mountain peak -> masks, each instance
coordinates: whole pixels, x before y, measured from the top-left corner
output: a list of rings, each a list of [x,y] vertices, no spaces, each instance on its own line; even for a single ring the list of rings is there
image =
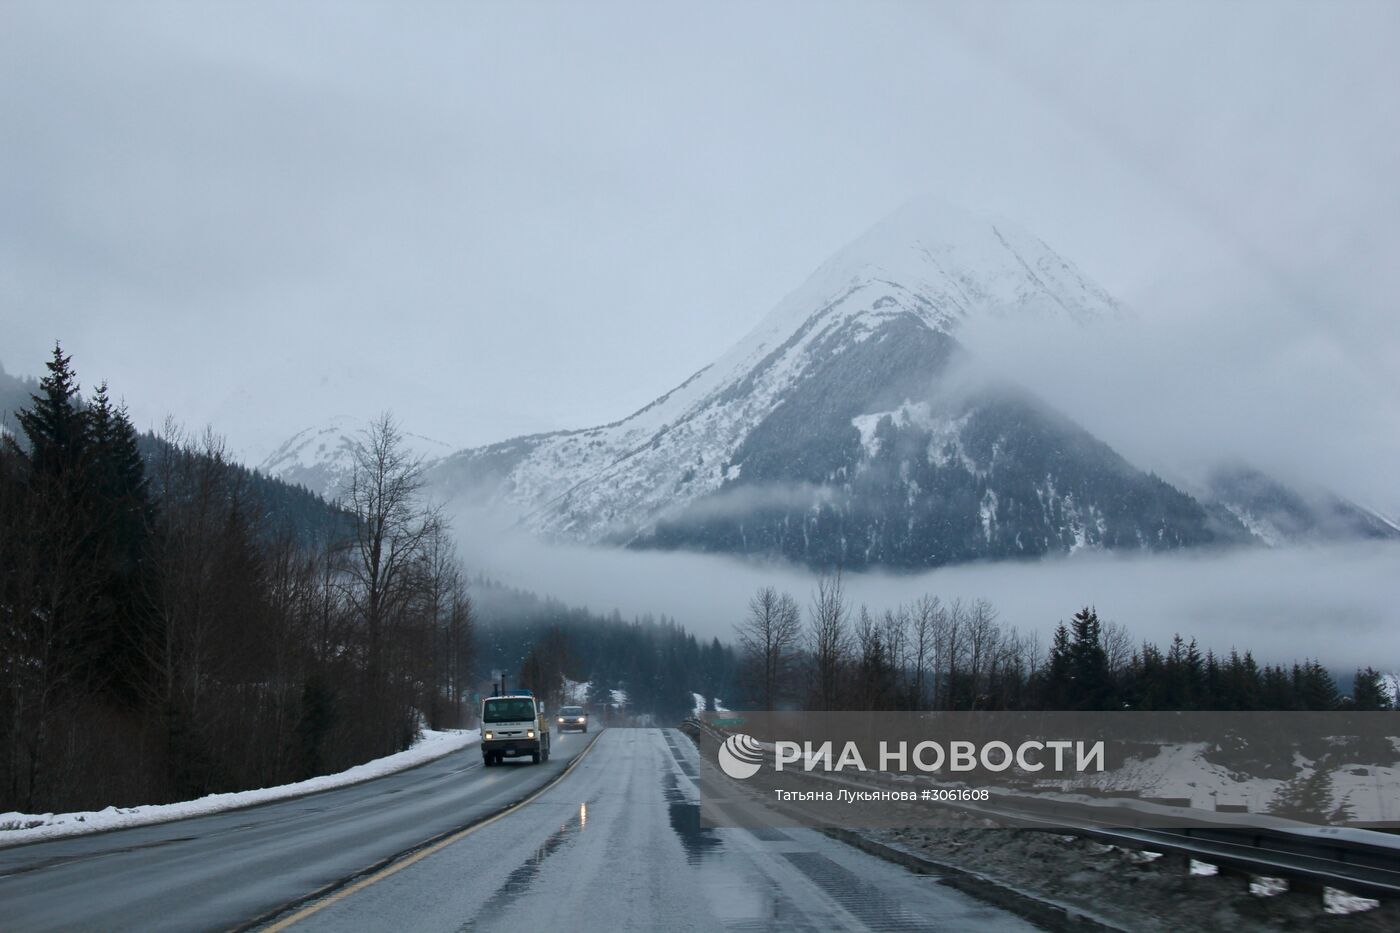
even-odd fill
[[[452,456],[437,474],[453,490],[481,489],[521,509],[526,526],[549,534],[584,540],[632,540],[688,504],[768,478],[823,486],[846,482],[865,462],[853,459],[864,435],[852,426],[870,413],[886,413],[924,397],[961,348],[955,335],[962,322],[979,315],[1049,317],[1082,324],[1118,314],[1116,302],[1042,242],[1008,221],[978,215],[934,198],[917,198],[902,206],[833,255],[719,359],[632,416],[596,428],[512,441]],[[811,437],[810,449],[788,443]]]
[[[910,198],[879,220],[853,241],[847,249],[865,244],[884,250],[899,249],[918,242],[933,246],[959,247],[983,237],[994,226],[1016,226],[1004,218],[975,212],[963,206],[932,195],[922,195]]]
[[[289,483],[301,485],[331,501],[347,491],[354,464],[356,448],[362,441],[367,422],[350,416],[338,415],[330,418],[320,426],[306,428],[293,435],[262,461],[258,468],[263,473]],[[425,464],[431,463],[452,452],[452,447],[442,441],[401,430],[401,440],[408,453]]]
[[[1047,317],[1081,325],[1121,316],[1123,310],[1111,296],[1041,240],[1006,218],[979,214],[931,195],[911,198],[828,259],[763,321],[754,333],[791,330],[803,314],[831,312],[838,304],[847,315],[875,312],[876,318],[909,310],[940,331],[953,332],[963,320],[981,315],[1000,317]]]

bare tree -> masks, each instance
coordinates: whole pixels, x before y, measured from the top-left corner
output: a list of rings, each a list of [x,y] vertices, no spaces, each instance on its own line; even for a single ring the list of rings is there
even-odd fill
[[[888,661],[890,688],[891,694],[902,704],[907,702],[906,684],[908,680],[909,667],[908,644],[908,632],[910,624],[910,615],[907,607],[902,605],[894,610],[886,610],[882,617],[882,639]]]
[[[925,595],[914,603],[910,611],[910,662],[912,669],[911,704],[914,709],[923,709],[926,703],[925,682],[928,667],[935,657],[936,632],[942,608],[938,598]]]
[[[942,616],[936,620],[935,631],[936,660],[935,665],[934,699],[935,707],[942,709],[956,709],[960,675],[960,667],[964,646],[967,611],[961,599],[954,599]]]
[[[363,433],[357,448],[349,492],[344,504],[355,518],[348,564],[348,598],[363,631],[366,714],[383,724],[383,745],[391,752],[411,738],[400,729],[401,702],[411,698],[389,696],[391,689],[404,687],[386,666],[387,633],[405,620],[423,553],[439,529],[440,515],[420,502],[422,462],[408,453],[398,423],[386,412],[375,419]]]
[[[966,702],[968,709],[977,709],[985,704],[985,696],[989,681],[990,670],[998,656],[1002,634],[997,622],[997,612],[990,602],[979,598],[973,602],[967,616],[967,640]]]
[[[844,599],[842,580],[839,570],[835,575],[820,577],[813,599],[808,640],[814,675],[809,707],[820,710],[834,710],[838,706],[842,669],[849,655],[850,639],[847,624],[849,609]]]
[[[775,709],[786,696],[801,630],[800,611],[796,602],[789,594],[779,594],[773,587],[762,587],[749,602],[749,616],[736,629],[755,695],[764,709]]]
[[[474,653],[475,615],[464,575],[458,572],[453,580],[444,635],[446,668],[444,673],[447,698],[452,711],[453,725],[460,728],[467,725],[464,715],[464,693],[470,681],[470,674]]]
[[[1102,641],[1110,673],[1117,676],[1124,672],[1135,651],[1133,640],[1125,627],[1118,622],[1110,621],[1103,624],[1102,631]]]

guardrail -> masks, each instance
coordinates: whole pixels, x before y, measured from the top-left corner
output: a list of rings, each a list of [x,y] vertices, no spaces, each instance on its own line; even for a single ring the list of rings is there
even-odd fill
[[[1281,878],[1301,889],[1331,887],[1358,895],[1382,899],[1400,898],[1400,838],[1383,832],[1345,827],[1305,827],[1221,825],[1164,829],[1148,825],[1114,826],[1092,820],[1094,808],[1072,802],[1001,794],[990,803],[947,803],[954,808],[1008,820],[1020,828],[1081,836],[1127,848],[1175,853],[1231,871],[1262,877]],[[727,733],[695,718],[686,723],[722,743]],[[807,771],[805,777],[847,783],[853,780],[848,774],[838,777]],[[1138,808],[1131,813],[1134,823],[1152,822],[1151,808]],[[861,783],[901,783],[864,774]]]

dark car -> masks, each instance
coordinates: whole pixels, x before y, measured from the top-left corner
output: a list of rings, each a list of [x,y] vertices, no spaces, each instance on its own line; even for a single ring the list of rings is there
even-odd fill
[[[588,717],[584,709],[578,706],[564,706],[559,709],[557,715],[557,726],[559,733],[572,730],[584,732],[588,732]]]

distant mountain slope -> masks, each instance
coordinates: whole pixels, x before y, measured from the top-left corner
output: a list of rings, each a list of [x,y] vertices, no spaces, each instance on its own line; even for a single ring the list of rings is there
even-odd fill
[[[245,502],[253,507],[261,533],[270,537],[286,535],[304,544],[321,544],[344,537],[353,527],[350,515],[307,488],[259,472],[234,461],[224,461],[219,466],[230,487],[238,489]],[[160,459],[167,456],[192,457],[201,462],[210,463],[208,455],[198,450],[182,450],[148,431],[138,437],[138,443],[147,464],[147,474],[157,497],[162,497]]]
[[[593,542],[783,556],[821,565],[920,567],[986,557],[1030,556],[1089,547],[1157,549],[1250,539],[1236,520],[1211,513],[1187,495],[1136,469],[1073,423],[1009,385],[954,391],[945,380],[966,353],[956,337],[962,322],[979,315],[1056,320],[1073,327],[1121,315],[1112,298],[1041,241],[1006,222],[980,219],[936,202],[918,201],[905,207],[831,258],[722,358],[636,414],[600,428],[527,437],[452,455],[437,465],[432,476],[450,494],[510,502],[537,533]]]
[[[38,391],[38,381],[31,378],[18,377],[8,373],[0,365],[0,433],[17,430],[17,425],[12,414],[22,408],[28,407],[31,395]]]
[[[347,417],[339,417],[318,428],[308,428],[294,435],[282,444],[258,466],[260,472],[303,487],[330,501],[343,496],[348,489],[354,466],[354,452],[367,422]],[[418,435],[405,432],[400,435],[408,449],[428,464],[452,452],[449,445]]]
[[[891,319],[867,340],[842,350],[813,368],[803,389],[752,429],[730,459],[731,478],[716,492],[696,499],[632,539],[630,545],[780,556],[823,566],[917,568],[985,558],[1031,557],[1090,548],[1160,549],[1249,540],[1237,522],[1217,519],[1191,497],[1133,467],[1092,435],[1025,393],[1003,386],[930,394],[929,377],[959,352],[954,340],[908,319]]]
[[[1324,490],[1314,490],[1306,494],[1290,487],[1251,466],[1236,464],[1217,468],[1211,473],[1202,492],[1203,500],[1226,511],[1237,519],[1257,538],[1269,545],[1309,541],[1364,540],[1400,540],[1400,527],[1372,511]]]

